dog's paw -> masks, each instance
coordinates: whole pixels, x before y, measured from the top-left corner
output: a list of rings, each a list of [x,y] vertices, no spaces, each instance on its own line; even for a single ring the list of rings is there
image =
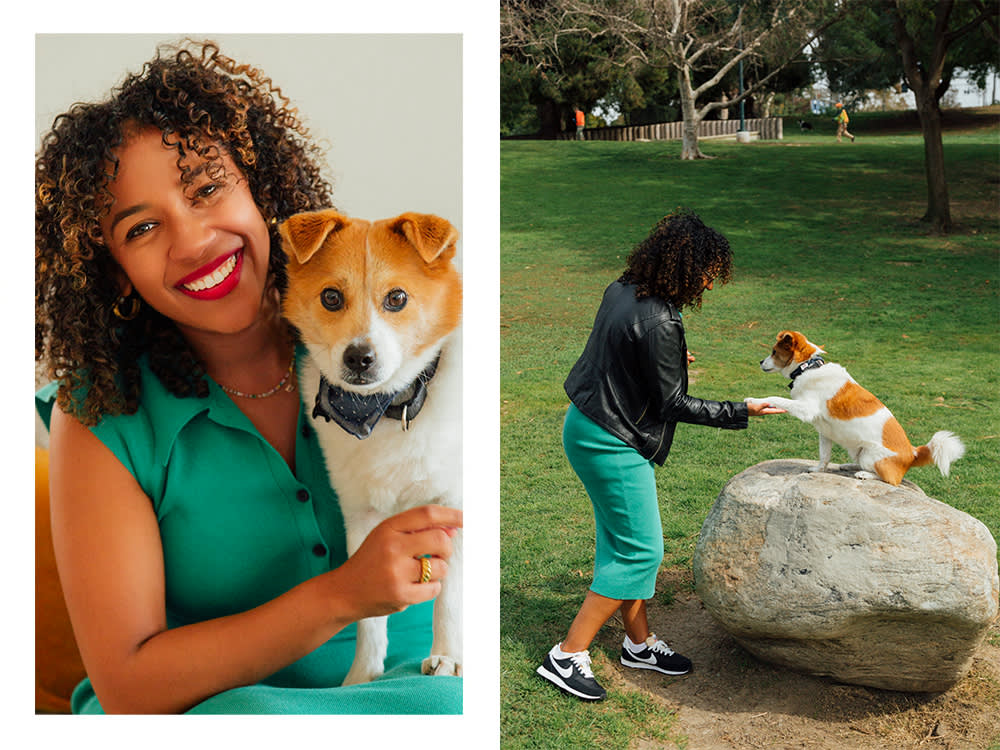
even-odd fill
[[[752,397],[748,397],[744,399],[745,404],[755,405],[765,402],[761,399]]]
[[[355,663],[349,671],[342,684],[344,686],[359,684],[370,682],[380,676],[383,671],[381,668],[376,668],[361,666]]]
[[[421,666],[422,673],[428,675],[445,675],[462,676],[462,671],[461,664],[450,657],[443,655],[434,654],[424,659]]]
[[[860,480],[876,480],[880,479],[879,476],[871,472],[862,470],[854,473],[854,477]]]
[[[828,464],[818,464],[809,468],[807,472],[814,473],[819,473],[823,472],[827,470]]]

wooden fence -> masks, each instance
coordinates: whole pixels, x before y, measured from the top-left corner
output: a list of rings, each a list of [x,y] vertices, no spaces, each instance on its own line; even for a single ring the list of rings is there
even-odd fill
[[[672,122],[633,126],[615,126],[585,129],[583,135],[585,140],[638,141],[669,140],[681,140],[683,128],[683,122]],[[745,130],[758,134],[759,139],[772,140],[783,140],[782,118],[777,117],[769,118],[745,118]],[[724,120],[704,120],[700,123],[698,132],[699,138],[708,138],[735,137],[741,123],[737,118]],[[576,136],[574,132],[559,133],[558,140],[573,140]]]

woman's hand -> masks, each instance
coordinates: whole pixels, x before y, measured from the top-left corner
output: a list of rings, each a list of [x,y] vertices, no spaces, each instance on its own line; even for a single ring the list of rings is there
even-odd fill
[[[748,416],[759,416],[786,413],[785,409],[774,407],[767,403],[753,403],[747,402]]]
[[[395,613],[411,605],[436,598],[441,590],[441,580],[448,574],[448,561],[452,553],[452,539],[463,523],[463,511],[438,505],[425,505],[408,510],[386,519],[373,529],[358,549],[342,566],[330,573],[338,579],[337,597],[346,609],[337,615],[349,615],[352,621]],[[422,568],[421,557],[429,556],[431,576],[429,582],[420,583]]]

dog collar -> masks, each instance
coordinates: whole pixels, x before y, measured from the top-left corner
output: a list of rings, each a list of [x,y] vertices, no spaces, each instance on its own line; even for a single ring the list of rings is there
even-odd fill
[[[825,364],[825,361],[819,356],[815,356],[801,364],[789,374],[790,380],[788,385],[789,389],[793,387],[795,379],[804,372],[808,370],[818,368]]]
[[[382,416],[400,420],[403,431],[408,430],[409,425],[421,410],[427,396],[427,385],[435,374],[440,357],[440,353],[423,372],[407,387],[393,393],[379,393],[363,395],[348,391],[330,384],[322,375],[312,414],[313,419],[321,416],[328,422],[332,419],[346,431],[361,439],[366,439]]]

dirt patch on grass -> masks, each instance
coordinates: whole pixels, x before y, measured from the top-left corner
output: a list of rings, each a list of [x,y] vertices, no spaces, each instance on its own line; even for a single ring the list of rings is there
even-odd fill
[[[682,594],[667,605],[650,604],[651,628],[694,662],[694,672],[683,677],[671,678],[606,662],[602,670],[608,690],[638,689],[651,693],[666,708],[678,712],[677,734],[687,740],[679,745],[690,750],[726,750],[754,748],[809,748],[819,750],[904,750],[913,749],[984,750],[1000,742],[1000,623],[995,623],[969,674],[948,692],[934,694],[903,693],[839,684],[829,679],[810,677],[756,660],[717,625],[694,594]],[[648,750],[660,744],[639,740],[634,750]],[[617,653],[617,645],[608,641],[608,653]]]

